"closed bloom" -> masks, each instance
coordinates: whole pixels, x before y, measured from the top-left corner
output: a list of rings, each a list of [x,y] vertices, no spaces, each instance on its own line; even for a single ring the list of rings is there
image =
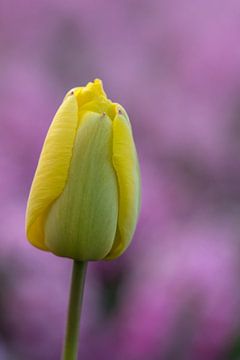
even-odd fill
[[[131,241],[136,226],[140,204],[140,179],[137,155],[133,139],[131,127],[126,111],[119,104],[111,102],[106,96],[100,80],[96,80],[84,87],[76,88],[67,93],[53,120],[45,140],[33,181],[27,205],[26,220],[26,231],[28,240],[35,246],[43,250],[50,251],[57,255],[84,261],[106,259],[114,259],[123,253]]]

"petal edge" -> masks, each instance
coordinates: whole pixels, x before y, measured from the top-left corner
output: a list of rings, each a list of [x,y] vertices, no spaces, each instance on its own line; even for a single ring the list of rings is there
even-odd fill
[[[136,149],[134,143],[130,124],[125,114],[120,111],[113,121],[113,165],[117,175],[119,191],[119,203],[118,228],[114,244],[111,250],[105,259],[112,259],[117,257],[123,253],[130,243],[136,226],[140,205],[140,182],[139,167]]]
[[[78,106],[74,94],[66,97],[57,112],[48,131],[41,153],[31,188],[28,201],[26,215],[26,231],[28,240],[35,246],[44,250],[48,250],[44,242],[44,221],[48,208],[55,199],[60,195],[64,188],[67,179],[69,167],[72,155],[72,150],[76,134],[78,123]]]

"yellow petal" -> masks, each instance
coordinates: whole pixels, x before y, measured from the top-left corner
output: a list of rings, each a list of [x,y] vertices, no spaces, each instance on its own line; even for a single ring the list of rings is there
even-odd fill
[[[131,126],[125,111],[121,108],[113,121],[113,165],[117,175],[119,191],[119,203],[118,228],[114,244],[106,259],[112,259],[119,256],[129,245],[133,235],[136,225],[139,212],[140,202],[140,181],[139,168],[136,150],[132,135]]]
[[[72,155],[72,151],[78,124],[78,106],[75,96],[70,94],[66,97],[58,110],[48,131],[43,147],[35,175],[33,181],[28,201],[26,217],[26,231],[28,239],[32,244],[44,250],[48,250],[44,242],[44,222],[47,210],[52,203],[63,191],[67,178]]]
[[[97,79],[93,82],[89,82],[86,87],[81,87],[77,88],[74,92],[76,96],[78,103],[79,109],[79,113],[80,119],[85,112],[89,111],[94,112],[101,113],[105,112],[112,120],[115,116],[116,106],[107,97],[104,91],[103,86],[101,80]]]

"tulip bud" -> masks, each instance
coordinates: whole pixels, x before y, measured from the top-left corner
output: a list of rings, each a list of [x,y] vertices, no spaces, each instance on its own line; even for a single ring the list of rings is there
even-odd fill
[[[136,226],[140,204],[140,183],[139,166],[130,123],[126,112],[119,104],[111,102],[106,96],[100,80],[96,80],[85,87],[75,88],[66,95],[52,122],[45,140],[32,185],[27,205],[26,220],[26,231],[28,240],[35,246],[43,250],[50,251],[57,255],[84,261],[116,258],[124,252],[130,243]]]

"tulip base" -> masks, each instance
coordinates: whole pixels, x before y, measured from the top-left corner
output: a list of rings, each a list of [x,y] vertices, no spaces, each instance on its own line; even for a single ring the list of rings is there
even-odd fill
[[[69,301],[67,322],[65,338],[64,346],[62,356],[62,360],[76,360],[78,351],[79,329],[81,311],[86,270],[87,266],[87,262],[76,261],[74,260],[73,264],[71,285]]]

